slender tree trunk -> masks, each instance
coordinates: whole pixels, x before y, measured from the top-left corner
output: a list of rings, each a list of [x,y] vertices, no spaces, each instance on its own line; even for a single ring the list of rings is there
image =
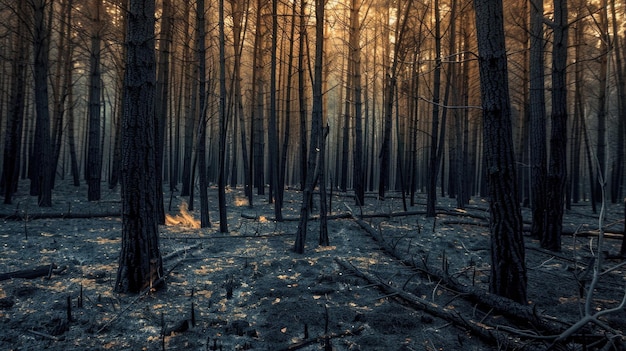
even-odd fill
[[[305,14],[307,5],[305,0],[300,0],[299,27],[299,36],[298,59],[298,85],[300,124],[299,164],[300,168],[300,188],[303,192],[306,186],[307,172],[307,119],[307,102],[306,95],[305,72],[305,65],[304,60],[305,56],[306,30],[306,21]]]
[[[199,130],[197,144],[197,159],[200,193],[200,197],[201,227],[205,228],[211,226],[209,214],[207,169],[206,160],[206,139],[207,117],[208,104],[207,100],[206,63],[206,35],[205,4],[204,0],[198,0],[196,4],[196,44],[198,68],[197,73],[198,89],[199,121]]]
[[[310,143],[307,167],[307,179],[303,195],[303,199],[300,211],[300,219],[296,235],[294,247],[294,251],[300,254],[304,253],[307,232],[308,218],[310,211],[309,207],[311,203],[314,182],[316,177],[317,160],[324,151],[321,147],[321,142],[318,140],[325,137],[319,133],[323,129],[322,124],[323,103],[322,86],[324,31],[324,0],[315,0],[316,20],[315,59],[314,68],[313,91],[313,99]],[[320,222],[320,239],[323,234],[322,230],[323,224]]]
[[[389,167],[391,155],[391,139],[393,112],[394,98],[396,90],[397,80],[397,74],[398,66],[402,60],[404,55],[399,53],[402,43],[403,36],[405,35],[409,14],[413,1],[409,0],[405,5],[402,20],[398,19],[395,34],[397,39],[395,43],[394,54],[389,70],[387,79],[385,107],[385,114],[383,134],[383,142],[381,150],[381,159],[378,197],[384,199],[386,189],[389,185]],[[399,14],[402,4],[398,2],[398,12]]]
[[[277,66],[278,16],[277,10],[278,0],[272,0],[272,25],[271,52],[274,53],[271,57],[270,66],[270,104],[268,126],[268,134],[269,152],[268,156],[269,162],[270,196],[269,203],[274,202],[274,213],[277,221],[282,221],[282,204],[275,194],[277,193],[279,169],[277,123]]]
[[[530,37],[530,92],[529,96],[530,102],[530,135],[531,199],[532,219],[531,236],[541,239],[545,230],[546,210],[546,188],[547,166],[546,139],[546,119],[544,87],[544,62],[543,7],[543,0],[532,0],[530,7],[530,20],[531,24]]]
[[[128,28],[126,39],[127,54],[124,87],[124,105],[122,147],[122,244],[115,288],[116,292],[129,292],[138,293],[148,288],[157,289],[164,286],[162,258],[159,246],[158,224],[156,213],[157,199],[156,195],[157,187],[155,152],[155,132],[154,128],[156,68],[154,34],[154,0],[130,0],[127,14]]]
[[[242,154],[244,170],[244,188],[247,196],[251,192],[252,186],[249,167],[249,161],[244,113],[241,83],[241,58],[243,45],[241,44],[243,40],[241,32],[246,33],[242,28],[242,24],[244,12],[248,7],[250,1],[235,0],[231,0],[231,4],[233,20],[233,38],[234,60],[234,77],[233,79],[235,120],[239,119]]]
[[[512,135],[510,101],[508,86],[507,65],[503,20],[502,0],[475,0],[476,22],[479,57],[479,65],[483,116],[485,152],[487,164],[490,199],[491,263],[490,292],[513,300],[523,304],[527,304],[527,281],[525,261],[525,252],[522,233],[522,218],[518,196]]]
[[[220,89],[219,104],[219,138],[218,195],[220,226],[220,232],[224,233],[228,232],[226,203],[225,190],[226,183],[225,174],[226,166],[225,157],[227,130],[226,99],[227,98],[226,79],[225,45],[224,22],[224,0],[219,0],[219,61],[220,59],[219,68]]]
[[[185,109],[184,131],[183,160],[182,181],[181,196],[189,196],[193,187],[192,168],[192,157],[194,145],[194,134],[197,106],[196,107],[197,99],[197,63],[184,66],[183,72],[185,96],[188,97]],[[186,18],[183,32],[186,44],[192,41],[190,33],[190,25],[191,19],[190,2],[184,2],[185,6],[184,11]],[[185,45],[183,49],[183,62],[192,62],[192,55],[190,45]],[[193,208],[190,202],[189,209]]]
[[[5,140],[3,171],[4,177],[4,204],[12,204],[12,196],[17,189],[19,177],[21,150],[22,131],[24,118],[24,112],[26,89],[26,80],[28,53],[27,42],[24,38],[27,30],[24,20],[27,12],[25,0],[18,3],[18,10],[20,15],[17,19],[16,32],[13,39],[14,47],[14,57],[12,61],[12,71],[9,101],[9,107]]]
[[[552,102],[551,123],[550,158],[547,179],[547,207],[546,228],[541,241],[541,247],[554,251],[561,251],[561,239],[567,171],[566,146],[567,140],[567,92],[566,79],[568,32],[567,0],[554,0],[554,32],[552,62]]]
[[[620,38],[619,31],[620,17],[617,16],[615,0],[611,0],[613,47],[614,48],[617,86],[617,115],[622,117],[618,119],[618,124],[616,136],[616,154],[613,161],[612,168],[611,199],[612,203],[617,203],[623,193],[624,179],[624,169],[626,141],[626,122],[624,117],[626,114],[626,73],[624,72],[626,68],[623,63],[623,54],[622,49],[624,45],[622,43],[624,39]]]
[[[102,151],[100,147],[101,135],[101,99],[102,91],[100,62],[101,54],[101,30],[100,13],[102,4],[101,0],[94,0],[92,6],[93,13],[92,22],[90,61],[89,111],[88,142],[88,148],[87,159],[85,165],[85,176],[88,187],[88,201],[99,201],[101,196],[101,167]]]
[[[439,110],[440,98],[441,76],[441,32],[440,25],[441,19],[439,5],[439,0],[435,0],[434,4],[435,18],[435,29],[434,34],[435,38],[435,66],[433,72],[433,96],[431,140],[427,195],[427,204],[426,209],[427,213],[427,217],[433,217],[436,215],[435,208],[437,195],[436,188],[440,165],[438,162],[439,130],[439,124],[440,114]],[[445,128],[443,122],[441,128]]]
[[[350,11],[350,45],[352,64],[352,75],[353,95],[355,130],[355,139],[353,167],[353,184],[356,204],[360,206],[364,205],[365,201],[365,179],[363,169],[363,130],[362,100],[361,65],[360,26],[359,15],[361,4],[360,0],[352,0]]]
[[[173,32],[173,12],[171,0],[162,0],[162,6],[161,27],[159,43],[159,56],[157,70],[156,94],[157,100],[155,119],[156,143],[156,159],[157,183],[162,186],[164,173],[165,139],[165,133],[168,116],[168,104],[170,92],[170,65],[171,47]],[[157,191],[157,213],[159,224],[165,224],[165,216],[163,191]]]
[[[57,172],[56,171],[62,147],[64,123],[65,105],[68,89],[73,83],[67,79],[69,72],[73,69],[73,65],[71,61],[73,49],[72,41],[72,33],[68,29],[71,21],[73,1],[69,0],[61,3],[61,13],[62,19],[60,23],[58,53],[59,61],[56,66],[55,78],[53,93],[54,106],[53,111],[53,118],[54,124],[52,130],[52,163],[51,167],[52,173],[52,186],[54,187]]]
[[[295,19],[297,15],[297,2],[294,0],[292,7],[293,20],[291,22],[290,31],[289,50],[287,68],[286,98],[285,109],[285,121],[283,131],[283,140],[281,152],[281,158],[279,168],[279,173],[280,171],[276,194],[277,202],[280,202],[281,208],[284,203],[284,193],[286,181],[286,172],[290,141],[292,108],[292,91],[293,89],[292,82],[294,54],[295,31],[296,23]]]
[[[46,19],[47,11],[52,11],[51,3],[46,0],[32,0],[32,4],[34,11],[34,70],[35,92],[36,124],[33,155],[31,159],[35,166],[33,168],[34,174],[31,174],[31,195],[38,195],[38,203],[40,207],[52,207],[51,156],[50,121],[48,89],[49,53],[49,24]]]

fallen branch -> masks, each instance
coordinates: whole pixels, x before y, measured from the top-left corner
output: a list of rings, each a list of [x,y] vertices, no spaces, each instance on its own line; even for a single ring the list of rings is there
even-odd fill
[[[0,274],[0,281],[2,281],[14,278],[33,279],[40,277],[50,277],[53,273],[58,274],[65,270],[68,267],[64,266],[58,268],[56,264],[52,264],[40,266],[33,268],[26,269]]]
[[[62,340],[59,337],[44,333],[29,329],[27,331],[31,333],[32,334],[45,338],[56,341]]]
[[[508,344],[502,349],[517,349],[522,346],[519,340],[510,337],[506,334],[499,330],[482,322],[467,318],[462,317],[459,312],[418,297],[405,291],[391,286],[381,280],[373,275],[360,270],[349,262],[340,258],[335,258],[335,261],[343,268],[352,272],[357,276],[364,279],[370,284],[375,285],[386,294],[394,296],[401,299],[415,308],[422,310],[432,315],[446,320],[466,329],[486,342],[502,346],[504,341]],[[524,345],[524,350],[529,350],[530,345]]]
[[[24,214],[16,212],[17,213],[0,213],[0,217],[4,220],[21,221],[27,220],[48,219],[77,219],[92,218],[115,217],[121,217],[121,211],[102,211],[104,212],[91,213],[69,212],[61,213],[57,212],[53,213],[32,213]]]
[[[482,289],[471,286],[467,286],[457,281],[452,277],[439,269],[427,266],[424,262],[415,261],[414,259],[401,256],[392,246],[388,244],[380,234],[365,221],[358,219],[354,219],[357,224],[373,237],[386,252],[406,265],[418,269],[436,280],[441,282],[450,289],[459,293],[476,302],[489,307],[509,318],[518,321],[524,321],[530,323],[533,327],[551,334],[559,334],[563,330],[555,324],[556,318],[543,315],[539,313],[532,307],[527,305],[523,305],[509,299],[489,293]]]
[[[345,331],[341,333],[333,333],[326,335],[324,335],[314,338],[303,340],[289,346],[279,351],[292,351],[300,349],[308,346],[315,343],[320,343],[325,341],[325,340],[344,337],[355,335],[357,335],[364,330],[364,326],[360,326],[353,329]]]

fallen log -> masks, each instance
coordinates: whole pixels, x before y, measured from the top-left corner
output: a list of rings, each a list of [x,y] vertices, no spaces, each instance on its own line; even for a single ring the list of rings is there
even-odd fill
[[[502,346],[502,349],[518,349],[523,346],[524,350],[533,350],[532,345],[526,344],[522,344],[518,338],[511,337],[508,333],[505,333],[492,326],[480,321],[476,321],[470,318],[464,318],[458,311],[451,309],[445,307],[421,298],[403,290],[393,287],[371,274],[360,270],[349,262],[339,258],[334,259],[343,269],[353,272],[357,276],[365,280],[370,284],[375,285],[385,293],[399,298],[417,309],[422,310],[432,315],[453,323],[458,326],[466,329],[486,342],[492,344]]]
[[[68,268],[64,266],[59,269],[56,264],[45,265],[6,273],[0,273],[0,281],[2,281],[14,278],[33,279],[40,277],[50,277],[53,273],[57,274]]]
[[[327,340],[355,335],[357,335],[365,329],[362,325],[351,330],[347,330],[341,333],[332,333],[327,335],[323,335],[318,337],[304,340],[297,342],[279,351],[292,351],[300,349],[316,343],[321,343]]]
[[[0,213],[0,217],[4,220],[19,221],[29,220],[46,219],[77,219],[92,218],[115,217],[121,217],[121,211],[104,211],[102,212],[91,213],[69,212],[53,212],[47,213],[43,212],[39,213],[18,213],[20,212],[12,213]]]
[[[415,268],[445,285],[450,289],[463,295],[470,300],[493,309],[510,319],[527,323],[536,329],[551,334],[560,334],[564,329],[556,324],[557,318],[540,314],[535,308],[527,305],[523,305],[509,299],[489,293],[482,289],[471,286],[467,286],[455,280],[455,279],[439,269],[427,266],[424,262],[415,261],[414,259],[401,256],[392,246],[388,244],[380,234],[366,222],[355,218],[355,222],[376,240],[383,250],[406,265]]]

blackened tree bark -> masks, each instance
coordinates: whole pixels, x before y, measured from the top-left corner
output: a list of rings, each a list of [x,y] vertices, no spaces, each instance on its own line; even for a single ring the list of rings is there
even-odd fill
[[[503,20],[502,0],[475,0],[477,37],[479,53],[479,67],[484,129],[484,142],[490,200],[491,260],[490,292],[506,297],[523,304],[527,303],[527,282],[524,246],[522,232],[522,220],[517,188],[511,121],[511,112],[508,86],[507,65]]]
[[[227,95],[226,80],[225,38],[224,21],[224,0],[219,0],[219,62],[220,95],[219,98],[219,132],[218,183],[218,197],[220,224],[220,232],[224,233],[228,232],[226,202],[225,191],[226,181],[225,177],[226,164],[225,160],[226,154],[227,123],[226,102]]]
[[[304,253],[305,244],[307,232],[307,228],[314,183],[316,176],[315,171],[317,166],[318,154],[325,151],[320,149],[319,139],[325,137],[319,133],[323,130],[322,123],[323,104],[322,87],[323,57],[324,35],[324,26],[323,22],[324,14],[324,0],[315,0],[316,18],[315,61],[314,65],[313,94],[313,99],[310,142],[309,151],[307,162],[307,176],[300,213],[300,218],[294,245],[294,251],[300,254]],[[322,234],[322,228],[320,228],[320,239]]]
[[[567,91],[566,80],[568,28],[567,20],[568,16],[566,0],[554,0],[554,11],[552,65],[552,102],[551,121],[550,158],[547,179],[547,207],[546,228],[541,241],[541,247],[554,251],[561,251],[561,240],[567,170],[566,148],[567,138]]]
[[[56,171],[63,143],[64,130],[65,104],[67,100],[68,92],[72,88],[73,82],[69,79],[73,68],[72,55],[73,51],[72,38],[72,31],[69,30],[69,26],[72,20],[72,14],[73,0],[69,0],[60,2],[60,15],[61,17],[59,33],[58,55],[59,61],[56,65],[53,87],[53,101],[52,152],[52,186],[54,186],[57,173]]]
[[[127,50],[124,86],[124,107],[122,131],[122,159],[121,182],[122,212],[122,244],[115,288],[117,292],[138,293],[147,288],[159,288],[164,286],[162,258],[159,246],[158,223],[156,216],[157,196],[157,184],[155,154],[155,129],[154,122],[156,70],[154,33],[155,23],[154,14],[155,9],[154,0],[129,0],[127,18],[126,46]]]
[[[277,221],[282,221],[282,199],[276,196],[278,184],[279,165],[278,148],[277,113],[277,67],[278,17],[277,8],[278,4],[278,0],[272,0],[272,14],[271,12],[272,21],[271,52],[274,53],[271,57],[270,62],[270,105],[268,123],[268,150],[270,188],[269,195],[269,203],[274,202],[274,213]]]
[[[102,5],[102,0],[93,0],[91,8],[93,12],[91,20],[91,35],[90,66],[89,98],[88,104],[89,118],[87,155],[87,159],[84,172],[88,187],[88,201],[96,201],[100,200],[101,194],[101,177],[102,155],[100,147],[101,137],[101,104],[102,86],[100,62],[101,54],[101,24],[100,13]]]
[[[196,30],[197,70],[198,97],[199,113],[199,128],[197,144],[197,161],[200,192],[200,196],[201,228],[210,227],[211,225],[209,214],[207,169],[206,162],[206,140],[207,118],[207,107],[208,107],[206,87],[206,31],[205,4],[204,0],[198,0],[196,3]],[[193,199],[193,187],[190,195]],[[192,174],[192,188],[193,186],[193,172]]]
[[[434,217],[436,214],[435,209],[437,194],[436,189],[440,166],[439,159],[439,130],[440,114],[439,110],[440,100],[441,74],[442,59],[441,56],[442,52],[441,45],[441,19],[439,5],[439,1],[435,0],[434,6],[435,16],[435,28],[434,32],[435,48],[435,66],[433,70],[433,95],[431,139],[429,158],[428,185],[427,186],[427,204],[426,209],[427,213],[427,217]],[[441,123],[441,129],[445,128],[445,123]]]
[[[265,76],[263,72],[264,68],[264,42],[265,30],[262,19],[264,9],[266,2],[261,0],[257,0],[257,12],[253,59],[252,115],[251,132],[251,156],[253,160],[250,170],[253,176],[251,178],[254,183],[257,187],[257,195],[265,195],[264,153],[264,113],[265,107],[264,100]],[[253,204],[252,192],[249,193],[249,204]]]
[[[189,97],[186,101],[184,125],[183,160],[183,166],[181,178],[182,183],[181,192],[181,196],[190,196],[193,187],[192,170],[192,156],[194,145],[194,133],[196,117],[197,87],[197,63],[183,66],[183,77],[184,81],[183,86],[184,94]],[[184,2],[184,10],[185,16],[183,33],[185,42],[188,43],[192,40],[190,28],[191,19],[190,2]],[[183,58],[184,62],[192,62],[192,58],[191,45],[185,45],[183,49]]]
[[[380,199],[384,198],[386,187],[389,186],[389,174],[391,154],[391,140],[394,98],[396,92],[397,80],[397,73],[399,65],[403,61],[405,52],[401,52],[403,38],[406,33],[406,27],[413,1],[411,0],[404,5],[404,11],[401,20],[398,19],[395,32],[396,41],[394,47],[394,54],[389,68],[388,68],[385,91],[386,96],[384,110],[383,145],[382,143],[380,158],[381,158],[378,195]],[[398,2],[398,13],[400,13],[402,3]]]
[[[363,134],[362,93],[361,70],[360,22],[359,15],[361,4],[360,0],[352,0],[350,8],[350,35],[349,40],[352,65],[352,82],[353,87],[352,92],[353,96],[355,128],[355,139],[353,169],[353,186],[355,194],[356,205],[363,206],[365,199],[365,179],[363,169]]]
[[[19,177],[20,161],[21,154],[20,149],[24,116],[24,112],[26,88],[26,79],[28,54],[27,41],[23,39],[27,32],[26,24],[24,21],[26,17],[26,1],[21,1],[17,3],[18,7],[18,16],[12,20],[17,21],[16,25],[16,29],[13,40],[13,58],[12,62],[10,92],[7,125],[5,136],[5,142],[3,170],[4,192],[4,204],[12,204],[12,195],[17,189]]]
[[[615,58],[617,89],[617,106],[618,110],[617,115],[623,118],[619,118],[616,136],[616,150],[612,165],[611,190],[610,194],[612,203],[617,203],[623,193],[624,177],[624,161],[626,157],[626,121],[623,117],[626,113],[626,74],[623,63],[624,45],[619,35],[620,27],[620,22],[616,12],[616,5],[615,0],[610,0],[611,5],[612,25],[613,43]]]
[[[47,11],[52,11],[51,3],[46,0],[31,0],[34,14],[34,69],[36,124],[33,154],[31,160],[33,164],[31,179],[31,195],[37,195],[39,207],[52,207],[51,147],[49,101],[48,93],[49,49],[49,24],[47,20]]]
[[[306,125],[307,119],[306,115],[307,113],[306,109],[307,103],[306,95],[305,72],[305,65],[304,61],[305,57],[306,23],[305,13],[307,5],[305,0],[301,0],[300,4],[299,25],[299,37],[298,60],[298,85],[300,125],[299,165],[300,171],[300,188],[303,192],[306,186],[307,172],[307,129]]]
[[[250,178],[248,150],[246,132],[246,124],[244,118],[244,113],[241,80],[242,82],[241,73],[242,40],[243,42],[242,33],[245,33],[242,24],[244,16],[244,12],[248,7],[250,1],[236,0],[231,0],[232,15],[233,21],[233,49],[234,53],[233,78],[233,91],[234,118],[239,121],[243,164],[244,168],[244,183],[245,193],[248,197],[252,187]],[[235,160],[234,164],[238,163]]]
[[[530,132],[530,156],[531,178],[531,197],[532,219],[531,235],[537,238],[541,238],[544,230],[546,211],[546,187],[547,165],[546,142],[546,123],[544,75],[544,63],[543,8],[543,0],[532,0],[530,6],[530,60],[529,64],[530,78],[529,106]]]
[[[165,141],[165,132],[168,114],[168,108],[170,77],[170,50],[173,33],[173,23],[174,17],[171,0],[162,0],[162,12],[161,29],[159,41],[159,57],[157,71],[156,95],[157,97],[155,113],[156,151],[157,184],[163,184],[163,177]],[[162,205],[157,206],[157,213],[159,224],[165,224],[165,213],[164,206],[163,191],[157,191],[157,203]]]

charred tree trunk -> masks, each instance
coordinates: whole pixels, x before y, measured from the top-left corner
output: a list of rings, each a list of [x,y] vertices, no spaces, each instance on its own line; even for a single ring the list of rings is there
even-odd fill
[[[324,0],[315,0],[316,18],[315,60],[314,67],[313,92],[313,99],[310,142],[307,167],[307,179],[305,188],[303,192],[303,199],[300,211],[300,219],[296,235],[294,247],[294,251],[300,254],[304,253],[310,207],[312,196],[314,183],[316,176],[317,161],[320,153],[324,152],[320,147],[320,143],[319,139],[325,137],[319,133],[323,129],[322,124],[323,103],[322,86],[324,31],[324,26],[323,22],[324,14]]]
[[[102,4],[101,0],[94,0],[92,6],[93,11],[91,40],[90,61],[89,106],[88,147],[87,158],[84,172],[88,187],[88,201],[99,201],[101,196],[101,175],[102,155],[100,146],[101,138],[101,91],[102,85],[100,63],[101,53],[100,12]]]
[[[226,179],[225,173],[226,169],[226,163],[225,161],[226,155],[227,121],[226,102],[227,95],[226,82],[225,40],[224,27],[224,0],[220,0],[219,3],[219,57],[219,78],[220,82],[219,109],[219,131],[218,182],[218,205],[219,203],[220,232],[224,233],[228,232],[227,218],[226,199],[225,193]]]
[[[530,20],[531,24],[530,37],[530,91],[529,95],[530,103],[529,115],[530,119],[530,141],[531,195],[532,222],[531,235],[540,239],[545,229],[546,203],[546,187],[547,165],[546,142],[546,122],[544,76],[544,62],[543,7],[543,0],[532,0],[530,7]]]
[[[197,144],[197,160],[200,194],[201,227],[205,228],[211,226],[209,214],[207,167],[206,162],[206,144],[207,112],[208,104],[207,100],[206,63],[206,35],[205,4],[204,0],[198,0],[196,4],[196,44],[198,68],[197,71],[198,93],[199,117],[199,130]],[[193,183],[193,175],[192,177],[192,185]]]
[[[22,134],[26,88],[26,80],[28,53],[27,43],[24,39],[27,29],[24,21],[26,13],[26,4],[23,0],[18,3],[18,10],[20,14],[16,19],[17,23],[16,27],[17,29],[13,40],[14,46],[14,57],[12,61],[12,72],[10,89],[8,117],[5,138],[4,160],[3,167],[4,191],[4,204],[11,204],[13,195],[17,189],[19,177]]]
[[[154,0],[130,0],[127,14],[128,28],[126,36],[126,68],[124,84],[124,109],[122,131],[122,175],[121,179],[122,191],[122,244],[115,288],[117,292],[127,292],[138,293],[147,288],[159,288],[164,286],[162,257],[159,246],[158,223],[156,216],[157,199],[156,195],[157,185],[155,154],[155,131],[154,121],[156,70],[154,32]]]
[[[501,0],[475,0],[477,34],[482,105],[483,109],[484,139],[490,200],[491,262],[490,292],[506,297],[523,304],[527,304],[527,282],[524,246],[522,232],[522,218],[518,196],[512,134],[510,100],[508,87],[507,64],[503,20],[503,8]]]
[[[31,177],[31,195],[37,195],[39,207],[52,207],[51,158],[50,122],[48,88],[49,54],[49,24],[46,18],[47,11],[52,11],[52,5],[47,0],[32,0],[34,15],[34,72],[36,121],[33,154],[31,158],[33,165]]]
[[[568,31],[567,0],[554,0],[554,32],[552,62],[552,102],[551,123],[550,158],[547,179],[547,197],[546,201],[547,207],[546,228],[541,241],[541,247],[554,251],[561,251],[561,239],[567,171],[566,147],[567,139],[567,92],[566,79]]]

